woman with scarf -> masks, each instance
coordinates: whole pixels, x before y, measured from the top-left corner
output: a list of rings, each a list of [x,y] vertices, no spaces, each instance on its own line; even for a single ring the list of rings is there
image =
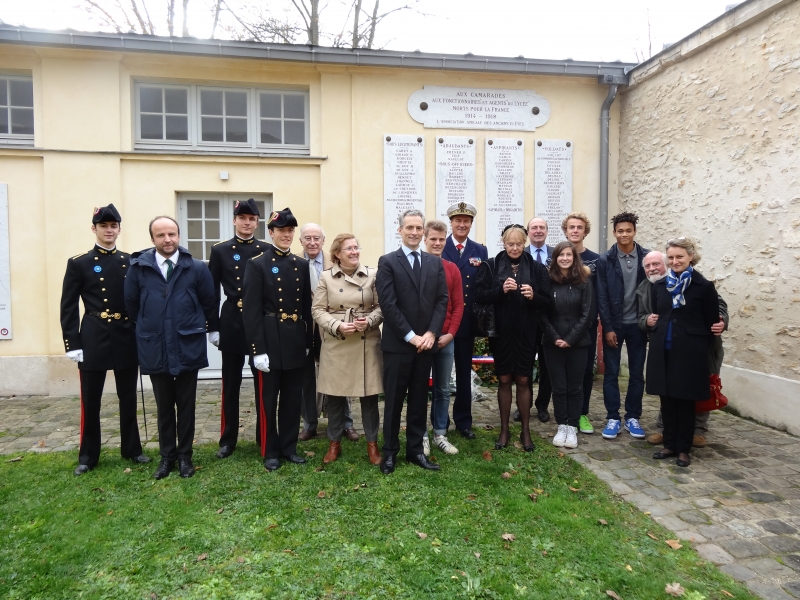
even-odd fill
[[[489,338],[489,343],[494,359],[494,369],[499,381],[498,402],[502,429],[494,448],[503,450],[509,442],[509,421],[511,410],[511,387],[513,382],[516,386],[517,406],[520,412],[522,428],[520,441],[525,451],[532,452],[535,448],[530,436],[529,422],[531,403],[530,379],[532,375],[536,344],[537,313],[547,310],[551,303],[549,278],[547,269],[524,250],[528,238],[526,230],[521,224],[508,225],[503,231],[502,238],[504,250],[481,264],[476,276],[475,299],[478,303],[494,305],[495,321],[497,336]]]
[[[689,238],[681,237],[667,241],[666,253],[669,269],[665,278],[653,284],[652,311],[658,318],[650,336],[646,383],[646,393],[660,396],[664,427],[664,448],[652,454],[654,459],[676,458],[676,465],[687,468],[690,463],[689,453],[693,439],[696,401],[706,400],[710,396],[708,359],[709,343],[714,334],[711,329],[719,319],[718,297],[714,285],[694,268],[701,258],[694,241]]]

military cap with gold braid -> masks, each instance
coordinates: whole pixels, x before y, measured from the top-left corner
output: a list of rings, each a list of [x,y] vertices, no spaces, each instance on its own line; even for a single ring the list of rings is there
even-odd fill
[[[473,218],[477,215],[477,209],[473,204],[462,202],[451,204],[447,211],[447,216],[451,219],[456,216],[469,216]]]
[[[272,229],[276,227],[298,227],[298,222],[288,207],[280,211],[273,211],[270,216],[267,225],[268,229]]]

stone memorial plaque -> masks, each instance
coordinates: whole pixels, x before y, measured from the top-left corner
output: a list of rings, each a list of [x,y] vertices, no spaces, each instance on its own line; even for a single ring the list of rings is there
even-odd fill
[[[447,210],[453,203],[464,202],[475,205],[476,201],[476,139],[468,137],[442,136],[436,139],[436,218],[440,219],[449,225]],[[474,227],[470,231],[469,237],[474,240],[475,231]]]
[[[428,128],[471,129],[532,131],[548,122],[550,115],[550,106],[547,100],[531,90],[512,90],[467,88],[432,86],[424,86],[423,90],[418,90],[412,93],[408,101],[408,110],[411,117]]]
[[[503,228],[512,223],[524,224],[524,142],[516,138],[488,138],[485,142],[486,206],[486,244],[489,256],[494,256],[503,249],[501,236]]]
[[[8,185],[0,182],[0,340],[12,340],[11,309],[10,266],[9,224],[8,201]]]
[[[547,220],[549,227],[549,231],[546,243],[551,246],[556,244],[564,239],[560,225],[564,217],[572,211],[573,202],[572,195],[572,168],[573,152],[572,142],[565,140],[537,140],[535,147],[535,215]]]
[[[425,210],[425,149],[424,138],[412,135],[385,134],[384,140],[384,249],[386,253],[398,249],[401,245],[401,239],[398,230],[398,216],[407,210],[412,209]]]

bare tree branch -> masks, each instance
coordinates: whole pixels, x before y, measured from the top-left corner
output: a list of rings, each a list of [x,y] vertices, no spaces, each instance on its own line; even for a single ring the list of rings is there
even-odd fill
[[[122,27],[120,25],[107,11],[92,0],[85,0],[86,8],[87,12],[99,17],[101,21],[114,28],[117,33],[123,33]]]
[[[183,37],[189,37],[188,22],[188,6],[189,0],[183,0],[183,11],[182,34]]]
[[[368,42],[366,47],[370,50],[373,46],[375,32],[378,21],[377,15],[379,7],[380,0],[376,0],[375,4],[373,9],[372,20],[370,24]]]
[[[134,14],[136,18],[143,33],[148,33],[148,30],[146,24],[141,15],[139,11],[135,0],[130,0],[131,7]]]
[[[352,48],[357,48],[359,45],[359,23],[361,11],[362,4],[362,0],[356,0],[354,11],[354,18],[352,38]]]
[[[170,37],[174,36],[174,18],[175,14],[174,12],[175,4],[175,0],[168,0],[167,5],[167,24],[168,32]]]
[[[135,32],[136,30],[134,25],[131,21],[127,13],[123,7],[120,0],[116,0],[116,4],[118,8],[122,13],[128,26],[128,31],[132,31]]]
[[[213,24],[210,36],[213,39],[215,35],[216,29],[218,25],[221,8],[222,0],[216,0],[216,4],[214,10],[214,17]]]
[[[145,0],[143,0],[142,4],[144,9],[148,27],[149,33],[154,36],[155,33],[154,26],[150,17],[148,8]]]

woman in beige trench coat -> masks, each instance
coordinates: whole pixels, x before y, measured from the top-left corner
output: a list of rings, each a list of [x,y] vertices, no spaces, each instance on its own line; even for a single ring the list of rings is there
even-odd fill
[[[363,423],[370,463],[379,465],[382,459],[377,443],[379,425],[378,394],[383,393],[382,372],[381,335],[379,326],[383,319],[375,288],[376,269],[360,265],[360,248],[356,239],[351,233],[337,235],[331,245],[330,254],[333,265],[321,275],[314,297],[312,316],[319,326],[322,342],[317,389],[328,396],[328,431],[330,446],[322,462],[327,463],[335,461],[340,455],[347,396],[360,397]]]

